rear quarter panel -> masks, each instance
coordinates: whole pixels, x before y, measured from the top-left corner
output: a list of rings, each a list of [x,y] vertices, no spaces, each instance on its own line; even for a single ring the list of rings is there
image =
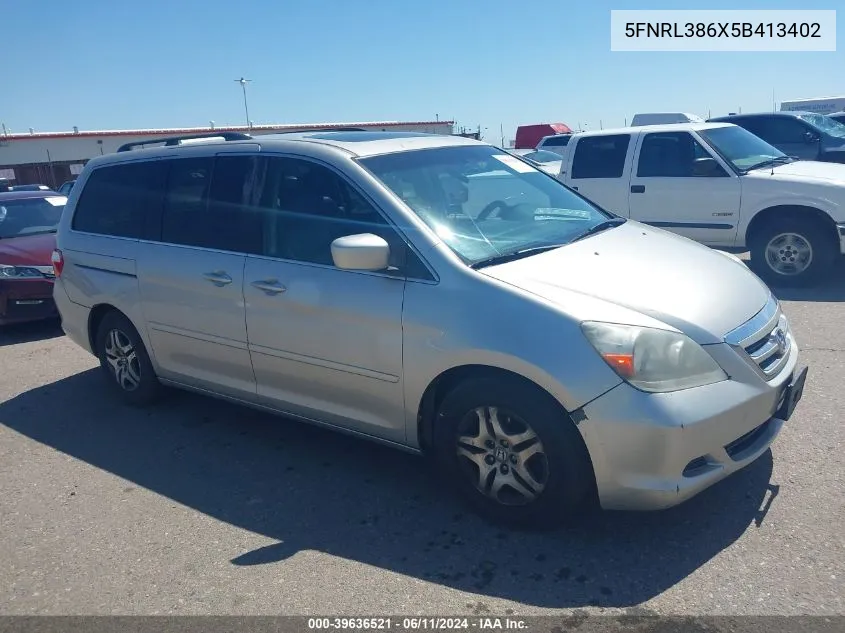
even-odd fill
[[[63,252],[64,266],[61,278],[61,285],[71,302],[89,309],[84,314],[90,314],[90,310],[100,305],[111,305],[126,315],[136,327],[154,362],[141,309],[139,290],[136,274],[136,254],[139,243],[138,239],[97,235],[72,230],[72,221],[79,198],[93,169],[100,162],[95,159],[88,164],[71,192],[57,231],[57,248]],[[87,330],[88,324],[74,324],[74,329]]]

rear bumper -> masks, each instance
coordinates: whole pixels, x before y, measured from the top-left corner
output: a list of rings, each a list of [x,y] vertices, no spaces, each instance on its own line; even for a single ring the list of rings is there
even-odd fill
[[[91,309],[73,302],[69,298],[67,292],[61,279],[57,279],[54,287],[53,298],[61,319],[61,326],[63,331],[72,341],[83,349],[93,354],[88,332],[88,326]]]
[[[58,314],[53,298],[53,282],[45,279],[17,279],[0,281],[0,325],[56,318]]]

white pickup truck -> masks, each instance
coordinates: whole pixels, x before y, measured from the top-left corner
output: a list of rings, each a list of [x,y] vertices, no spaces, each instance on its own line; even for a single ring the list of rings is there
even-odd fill
[[[558,179],[602,207],[616,214],[676,233],[713,247],[751,250],[752,265],[761,277],[772,283],[806,285],[817,281],[832,269],[836,259],[845,252],[845,165],[792,159],[744,129],[731,124],[707,123],[681,123],[576,133],[565,149]]]

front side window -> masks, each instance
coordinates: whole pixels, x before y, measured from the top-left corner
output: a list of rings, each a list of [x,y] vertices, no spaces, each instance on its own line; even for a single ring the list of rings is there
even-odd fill
[[[63,196],[52,196],[43,198],[30,198],[6,200],[0,200],[0,239],[19,237],[30,235],[49,233],[55,233],[67,198]]]
[[[538,169],[491,146],[474,145],[399,152],[359,159],[360,163],[397,195],[417,215],[469,266],[498,256],[505,256],[530,249],[562,246],[614,217],[602,211]]]
[[[378,235],[387,241],[391,250],[390,267],[398,270],[403,266],[407,246],[376,208],[345,180],[329,168],[311,161],[284,157],[269,157],[263,162],[259,178],[262,183],[252,206],[262,214],[264,240],[262,253],[267,256],[307,263],[334,266],[330,247],[334,240],[344,236],[367,233]]]
[[[761,138],[742,127],[734,125],[711,128],[697,131],[698,133],[709,146],[726,161],[732,164],[736,170],[743,172],[777,162],[786,162],[790,160],[785,154]]]
[[[791,144],[806,143],[806,134],[812,130],[808,125],[797,118],[785,116],[777,116],[766,119],[767,136],[767,140],[774,144]]]
[[[719,166],[713,167],[713,158],[697,140],[689,132],[666,132],[664,133],[649,133],[644,136],[639,156],[637,171],[637,177],[690,177],[726,175]]]
[[[576,144],[571,173],[572,179],[599,178],[622,178],[628,148],[630,140],[630,135],[601,135],[582,138]]]
[[[162,161],[142,161],[105,166],[96,169],[86,181],[73,217],[72,228],[79,231],[119,237],[140,238],[143,234],[147,214],[161,203],[166,171]]]

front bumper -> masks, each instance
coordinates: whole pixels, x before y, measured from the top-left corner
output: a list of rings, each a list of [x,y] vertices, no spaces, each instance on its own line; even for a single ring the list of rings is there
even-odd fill
[[[837,224],[837,228],[840,246],[840,252],[845,255],[845,223],[840,223],[842,224]]]
[[[5,279],[0,282],[0,325],[57,318],[58,314],[53,298],[53,281],[46,279],[17,279],[11,280]]]
[[[786,422],[777,417],[787,387],[797,374],[798,349],[790,333],[790,349],[776,377],[768,380],[760,374],[756,366],[727,343],[708,346],[708,350],[730,376],[728,380],[701,387],[663,394],[644,393],[626,384],[621,384],[583,408],[586,418],[579,426],[593,461],[600,504],[605,509],[634,510],[657,510],[677,505],[751,463],[766,452]]]

